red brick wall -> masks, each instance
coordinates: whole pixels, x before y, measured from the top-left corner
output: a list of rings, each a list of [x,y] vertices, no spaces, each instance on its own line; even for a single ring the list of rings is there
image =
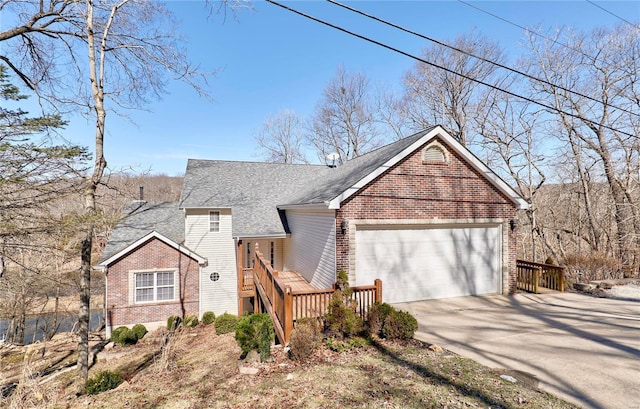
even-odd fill
[[[423,219],[427,222],[436,220],[504,219],[503,231],[509,232],[508,245],[509,258],[508,267],[509,274],[504,290],[512,294],[515,290],[515,261],[516,235],[509,227],[508,221],[516,217],[516,209],[512,201],[497,189],[453,151],[449,150],[448,164],[422,162],[422,147],[363,188],[360,192],[344,201],[336,214],[336,266],[338,271],[343,269],[349,273],[349,232],[341,235],[340,228],[341,220],[384,219],[399,219],[410,220]],[[441,142],[441,146],[447,146]]]
[[[132,325],[138,323],[147,323],[166,320],[170,315],[178,315],[195,314],[199,313],[199,266],[197,262],[158,239],[152,238],[108,267],[107,280],[107,301],[106,301],[109,324],[112,328],[123,325]],[[180,277],[180,296],[178,301],[137,304],[130,303],[130,294],[132,290],[129,286],[129,272],[133,270],[153,270],[156,269],[178,269]]]

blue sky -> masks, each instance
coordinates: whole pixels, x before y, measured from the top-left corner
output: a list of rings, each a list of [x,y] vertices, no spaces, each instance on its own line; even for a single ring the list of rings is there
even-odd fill
[[[383,83],[390,87],[399,87],[403,74],[414,65],[413,60],[324,26],[262,1],[253,1],[253,10],[240,10],[236,18],[208,17],[202,1],[170,1],[167,6],[182,22],[182,32],[188,39],[191,58],[205,69],[220,69],[210,82],[213,101],[202,99],[185,84],[171,83],[164,98],[145,107],[148,111],[130,112],[131,122],[112,115],[107,118],[106,157],[112,171],[133,167],[137,172],[147,171],[177,175],[184,172],[188,158],[260,161],[254,136],[266,118],[287,107],[307,118],[320,99],[324,86],[333,77],[338,66],[342,65],[349,71],[361,71],[367,74],[373,83]],[[506,49],[511,60],[517,58],[524,31],[458,1],[424,1],[356,1],[348,4],[439,40],[446,40],[474,29],[498,41]],[[571,26],[581,29],[618,24],[620,20],[586,1],[470,1],[476,6],[522,26],[539,26],[545,29],[560,26]],[[387,28],[322,1],[297,1],[284,3],[416,55],[429,42]],[[74,116],[65,132],[65,137],[77,144],[92,146],[94,132],[90,121]],[[636,22],[640,20],[640,2],[634,1],[594,1],[599,5],[623,18]]]

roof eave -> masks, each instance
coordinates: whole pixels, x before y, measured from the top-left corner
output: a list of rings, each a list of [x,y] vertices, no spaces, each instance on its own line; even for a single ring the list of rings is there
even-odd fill
[[[124,248],[110,257],[94,266],[95,269],[104,271],[108,266],[129,252],[133,250],[149,240],[155,238],[161,241],[197,261],[200,266],[206,267],[208,263],[206,258],[204,258],[178,243],[155,231],[152,231]]]

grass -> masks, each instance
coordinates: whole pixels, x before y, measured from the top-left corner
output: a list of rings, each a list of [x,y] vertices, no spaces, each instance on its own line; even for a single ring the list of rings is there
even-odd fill
[[[248,407],[259,408],[471,408],[576,408],[570,404],[536,389],[535,383],[520,377],[518,373],[508,373],[520,380],[515,384],[498,377],[504,372],[485,367],[473,361],[447,352],[435,352],[419,341],[398,342],[376,341],[366,346],[341,354],[321,346],[307,362],[291,361],[281,347],[272,348],[272,362],[254,365],[260,369],[257,375],[239,375],[238,368],[241,352],[231,333],[219,336],[209,327],[200,326],[193,329],[183,329],[171,340],[172,364],[162,371],[159,364],[163,340],[156,334],[149,334],[139,344],[125,348],[117,347],[101,352],[95,365],[91,368],[90,376],[104,369],[120,371],[126,381],[116,389],[93,396],[76,396],[77,384],[65,377],[58,377],[42,384],[38,407],[97,408],[244,408]],[[8,400],[0,400],[0,407],[8,405]]]

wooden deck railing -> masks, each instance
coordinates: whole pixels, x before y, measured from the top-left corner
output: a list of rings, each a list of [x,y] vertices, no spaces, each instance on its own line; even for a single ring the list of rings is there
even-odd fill
[[[256,244],[254,268],[252,272],[253,280],[256,291],[256,299],[255,304],[258,312],[266,312],[270,314],[273,320],[276,333],[280,341],[285,344],[289,342],[290,335],[294,327],[294,321],[303,318],[320,318],[326,314],[330,301],[335,289],[320,289],[312,291],[294,291],[278,277],[278,273],[263,256]],[[352,299],[356,301],[358,313],[364,320],[370,308],[375,302],[382,302],[382,284],[381,280],[376,280],[372,286],[366,286],[352,287]]]
[[[253,272],[253,268],[242,268],[242,291],[245,292],[249,292],[254,291]]]
[[[557,291],[564,291],[564,268],[558,266],[521,260],[516,260],[517,288],[526,291],[534,293],[540,293],[540,288],[545,288]]]

